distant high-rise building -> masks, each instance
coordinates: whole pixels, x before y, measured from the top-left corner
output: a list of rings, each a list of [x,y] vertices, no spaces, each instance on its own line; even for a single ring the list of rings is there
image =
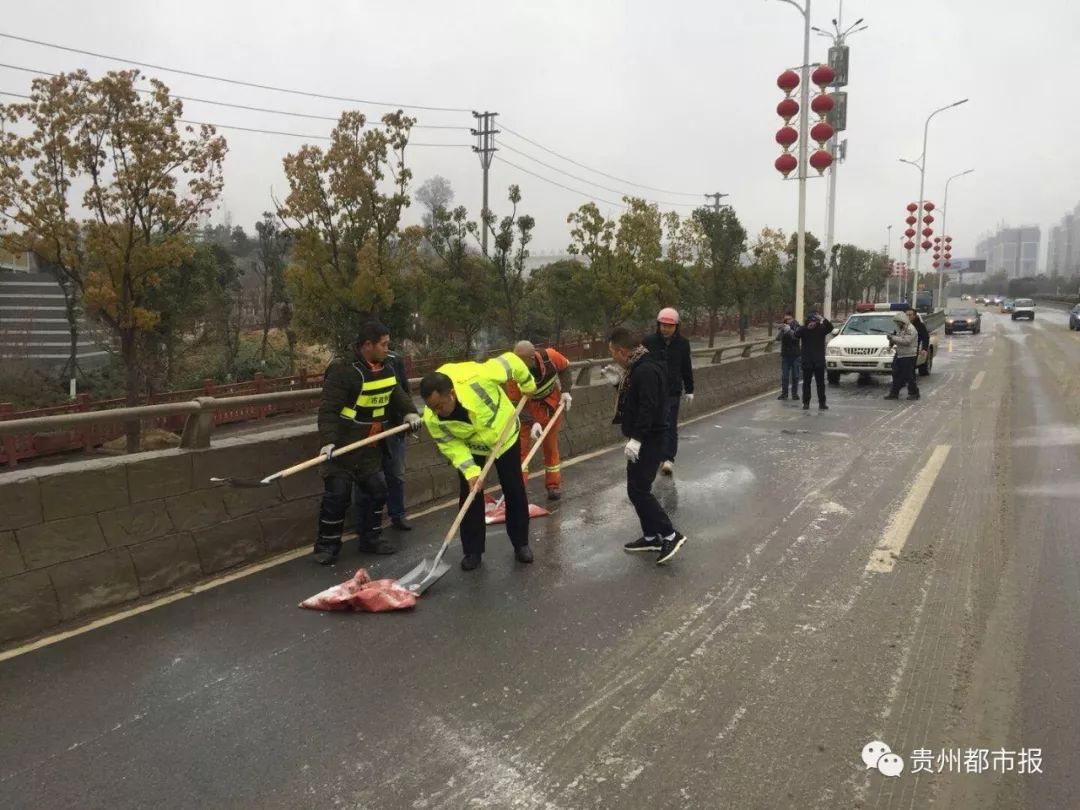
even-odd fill
[[[994,233],[980,240],[976,247],[976,257],[986,261],[988,274],[1004,273],[1008,279],[1038,276],[1038,263],[1041,235],[1039,226],[1021,226],[1019,227],[1001,227]]]
[[[1072,211],[1065,214],[1060,223],[1052,228],[1050,232],[1048,248],[1048,274],[1052,276],[1071,277],[1080,276],[1080,203]]]

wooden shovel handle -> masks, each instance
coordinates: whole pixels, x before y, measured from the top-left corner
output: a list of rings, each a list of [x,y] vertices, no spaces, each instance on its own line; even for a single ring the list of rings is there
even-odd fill
[[[557,421],[561,416],[565,409],[565,405],[561,402],[547,424],[540,436],[533,444],[522,464],[522,469],[525,470],[547,437],[550,431],[552,431]]]
[[[332,456],[336,457],[368,445],[373,444],[382,439],[408,430],[410,426],[406,423],[378,433],[340,448],[335,448]],[[263,483],[267,483],[281,478],[285,478],[307,469],[314,467],[326,460],[325,455],[320,455],[302,462],[273,474],[263,479]]]

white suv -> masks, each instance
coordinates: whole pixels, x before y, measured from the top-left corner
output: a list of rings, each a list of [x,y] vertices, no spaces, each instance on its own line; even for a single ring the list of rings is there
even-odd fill
[[[891,375],[894,352],[885,335],[895,332],[894,311],[879,309],[875,311],[852,314],[840,329],[836,330],[826,347],[826,375],[830,384],[839,384],[841,375],[853,373],[861,375]],[[927,376],[931,371],[938,344],[938,338],[935,332],[931,332],[929,350],[925,359],[917,364],[920,376]]]
[[[1014,305],[1012,311],[1012,321],[1022,318],[1026,318],[1033,321],[1035,317],[1035,304],[1033,300],[1029,298],[1019,298],[1014,301]]]

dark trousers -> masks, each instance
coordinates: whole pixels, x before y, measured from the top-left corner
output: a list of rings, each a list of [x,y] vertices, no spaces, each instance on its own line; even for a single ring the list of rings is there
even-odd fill
[[[652,486],[663,459],[664,439],[663,435],[649,436],[642,442],[638,460],[627,462],[627,494],[637,514],[644,536],[649,538],[669,536],[675,531],[667,514],[652,493]]]
[[[528,545],[529,509],[528,498],[521,472],[521,462],[517,440],[493,464],[502,490],[506,512],[506,531],[514,548]],[[469,555],[483,554],[486,547],[486,530],[484,498],[481,492],[473,501],[466,513],[460,527],[460,533],[464,554]],[[468,496],[469,486],[464,476],[459,471],[459,509]],[[473,455],[475,462],[481,466],[485,463],[485,457]]]
[[[404,436],[394,435],[383,439],[383,472],[386,480],[387,490],[387,511],[391,518],[404,517],[406,509],[404,491],[406,441]]]
[[[818,405],[826,405],[825,368],[824,361],[802,360],[803,379],[802,398],[803,404],[809,404],[811,400],[811,381],[816,382]]]
[[[674,461],[678,450],[678,419],[681,397],[668,395],[667,400],[667,428],[663,438],[663,457],[660,461]]]
[[[361,540],[372,541],[377,539],[381,531],[380,524],[377,518],[385,502],[387,492],[385,480],[381,471],[365,474],[343,469],[338,469],[324,474],[324,493],[321,501],[317,539],[314,548],[315,553],[326,551],[338,553],[341,547],[346,513],[352,501],[356,522],[356,531]]]
[[[916,357],[894,358],[892,372],[892,383],[890,396],[897,396],[901,388],[906,385],[909,397],[915,397],[920,395],[916,379]]]
[[[789,394],[789,381],[790,383],[790,393],[792,397],[797,397],[799,393],[801,358],[797,355],[793,356],[782,356],[782,367],[781,371],[782,393],[785,396]]]

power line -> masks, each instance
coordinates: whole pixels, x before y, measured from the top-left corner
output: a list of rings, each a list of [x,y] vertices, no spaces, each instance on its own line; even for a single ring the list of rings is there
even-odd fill
[[[208,122],[196,121],[188,119],[176,119],[181,123],[196,126],[210,126],[216,129],[233,130],[306,139],[328,141],[332,140],[329,136],[291,132]],[[412,147],[436,147],[469,148],[469,144],[409,142],[405,145]],[[25,99],[31,99],[30,95],[0,91],[0,95]]]
[[[594,173],[615,181],[639,188],[643,188],[654,192],[678,196],[701,197],[700,193],[674,191],[648,186],[611,175],[583,164],[561,154],[517,132],[501,123],[502,128],[507,132],[556,157]]]
[[[12,40],[96,58],[133,65],[149,69],[258,89],[341,102],[441,112],[455,112],[470,113],[471,109],[399,103],[367,100],[275,86],[224,77],[177,68],[173,68],[140,61],[47,42],[2,32],[0,38]]]
[[[579,195],[596,202],[600,202],[622,208],[626,208],[625,203],[615,202],[601,198],[596,197],[586,192],[567,186],[524,168],[501,157],[496,155],[494,159],[522,172],[555,186]]]
[[[174,94],[170,92],[170,96],[187,102],[200,103],[257,112],[274,114],[308,119],[338,122],[338,117],[320,115],[246,105]],[[46,76],[54,77],[60,74],[3,63],[0,63],[0,67],[12,70]],[[413,129],[431,129],[469,131],[469,127],[449,125],[436,125],[414,124]],[[368,120],[368,126],[381,127],[387,126],[380,121]],[[137,92],[144,93],[153,93],[154,91],[142,88],[136,88]]]
[[[636,196],[620,189],[608,187],[582,177],[572,174],[540,160],[524,152],[504,143],[500,142],[503,148],[525,157],[544,167],[576,180],[596,187],[606,191],[626,196]],[[659,205],[696,208],[701,204],[680,203],[658,200],[646,200]]]

